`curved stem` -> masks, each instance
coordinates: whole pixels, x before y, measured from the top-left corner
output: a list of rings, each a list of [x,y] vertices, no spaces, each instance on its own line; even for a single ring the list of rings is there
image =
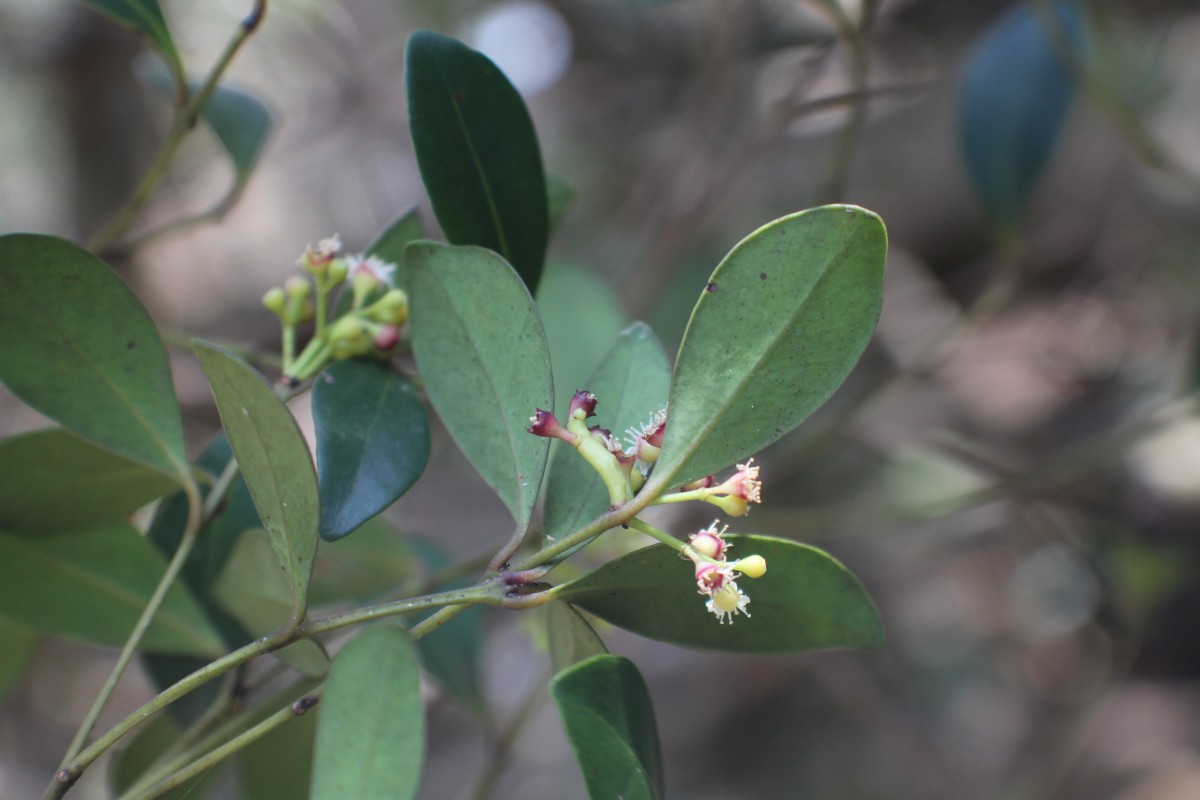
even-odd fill
[[[257,28],[266,12],[266,0],[257,0],[251,12],[242,22],[198,91],[194,93],[177,116],[173,127],[157,154],[153,163],[136,188],[133,194],[109,224],[91,238],[87,246],[91,251],[102,251],[117,241],[137,217],[164,176],[168,166],[186,136],[194,127],[201,113],[235,55],[244,43]]]
[[[633,518],[627,523],[628,527],[645,534],[681,553],[687,545],[675,537],[637,518]]]

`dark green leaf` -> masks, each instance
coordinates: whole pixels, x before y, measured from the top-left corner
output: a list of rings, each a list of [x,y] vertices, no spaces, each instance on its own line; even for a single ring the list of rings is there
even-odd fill
[[[716,269],[695,308],[677,358],[670,395],[670,411],[662,452],[648,485],[656,492],[711,474],[777,440],[801,422],[833,393],[853,367],[869,340],[880,311],[886,246],[885,228],[877,215],[855,206],[825,206],[782,218],[760,229],[739,243]]]
[[[0,704],[20,682],[24,676],[28,664],[33,656],[40,637],[35,631],[0,618]]]
[[[657,730],[651,701],[643,679],[633,662],[621,656],[596,655],[560,673],[551,682],[551,692],[582,771],[589,797],[595,800],[651,800],[665,796]]]
[[[311,800],[403,800],[414,796],[418,788],[425,744],[425,722],[420,696],[419,668],[415,649],[404,630],[394,625],[378,624],[365,629],[338,653],[334,660],[319,711]]]
[[[650,638],[696,648],[746,653],[783,653],[817,649],[876,647],[883,642],[883,630],[877,611],[862,585],[842,564],[818,549],[787,540],[761,536],[727,535],[739,559],[756,553],[766,559],[768,572],[757,580],[741,577],[738,586],[750,597],[749,620],[738,617],[733,625],[722,625],[706,607],[706,600],[697,593],[691,564],[665,545],[654,545],[608,563],[588,575],[565,586],[558,596],[613,624]]]
[[[211,386],[224,427],[258,513],[271,538],[271,543],[280,565],[287,575],[292,597],[293,621],[299,621],[305,612],[307,588],[318,538],[319,508],[317,480],[307,446],[290,412],[275,396],[263,378],[243,361],[212,345],[196,340],[194,349]]]
[[[252,530],[244,533],[238,541],[231,556],[213,588],[215,599],[253,638],[261,637],[286,626],[290,619],[292,610],[291,588],[287,576],[279,567],[266,531]],[[329,658],[315,639],[303,639],[279,651],[275,654],[306,677],[320,678],[328,671]]]
[[[536,300],[550,349],[556,393],[557,408],[565,408],[576,389],[589,388],[586,382],[629,322],[613,290],[587,271],[573,265],[553,262],[548,265],[537,292]]]
[[[166,569],[166,563],[154,546],[129,526],[120,524],[48,537],[14,536],[0,533],[0,618],[48,634],[115,646],[124,643]],[[214,657],[225,653],[221,639],[193,598],[178,583],[171,588],[142,642],[142,650]]]
[[[85,3],[100,11],[116,21],[144,34],[153,45],[167,60],[177,74],[181,72],[180,59],[160,6],[157,0],[84,0]]]
[[[190,481],[190,469],[185,456],[180,415],[165,351],[151,319],[132,292],[103,261],[64,239],[32,234],[0,235],[0,318],[0,381],[23,401],[80,436],[176,478],[181,484]]]
[[[534,408],[552,408],[553,388],[549,354],[542,326],[528,291],[509,265],[492,251],[471,247],[456,247],[421,241],[408,247],[405,264],[407,283],[412,300],[411,333],[417,364],[430,400],[459,448],[510,510],[520,527],[527,527],[545,469],[549,441],[525,432]]]
[[[1063,55],[1081,62],[1085,48],[1083,11],[1077,2],[1056,2],[1048,6],[1044,19],[1031,5],[1019,4],[987,31],[966,65],[959,110],[960,140],[971,176],[989,214],[1002,229],[1011,233],[1017,229],[1023,208],[1054,147],[1066,119],[1076,88],[1071,66],[1064,63]]]
[[[545,605],[549,648],[553,669],[557,673],[574,664],[596,655],[606,654],[608,652],[602,641],[588,621],[569,604],[561,601],[555,601]]]
[[[321,538],[332,541],[345,536],[388,507],[416,482],[428,461],[430,442],[428,422],[424,407],[410,380],[386,365],[355,359],[334,363],[316,380],[312,406],[315,426],[321,509]]]
[[[60,531],[124,520],[134,511],[175,488],[176,482],[155,470],[97,447],[61,429],[47,429],[0,440],[0,475],[6,476],[0,483],[0,528],[15,532]]]
[[[532,292],[537,287],[544,261],[549,224],[546,184],[537,138],[529,114],[518,92],[488,58],[452,38],[428,31],[418,31],[410,36],[407,47],[406,66],[410,128],[421,175],[439,222],[451,244],[483,246],[502,255],[514,268]]]
[[[624,331],[585,386],[597,396],[597,424],[611,429],[614,436],[621,439],[627,429],[640,426],[665,405],[670,384],[670,365],[660,343],[648,326],[639,322]],[[545,510],[545,528],[548,535],[559,536],[568,534],[607,510],[610,499],[602,481],[592,467],[569,446],[561,446],[556,451],[548,474]]]

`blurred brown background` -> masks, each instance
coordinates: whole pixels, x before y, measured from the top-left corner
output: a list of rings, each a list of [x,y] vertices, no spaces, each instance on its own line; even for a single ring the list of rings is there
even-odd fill
[[[275,346],[276,328],[258,305],[263,290],[282,281],[305,244],[337,231],[359,250],[397,213],[418,204],[434,230],[408,139],[402,71],[405,36],[423,26],[454,34],[491,54],[527,96],[549,170],[575,188],[575,199],[552,242],[552,260],[592,274],[597,304],[614,297],[629,318],[646,318],[672,350],[710,270],[738,240],[769,220],[826,201],[859,203],[883,215],[891,240],[884,313],[875,342],[841,393],[801,429],[762,454],[765,503],[734,529],[793,537],[828,549],[856,571],[879,604],[890,640],[881,651],[756,658],[694,653],[608,630],[609,648],[634,659],[648,679],[664,744],[669,795],[681,798],[910,798],[1190,800],[1200,796],[1200,422],[1193,413],[1195,313],[1200,294],[1200,9],[1186,0],[1088,4],[1095,90],[1120,100],[1118,111],[1079,95],[1023,221],[1021,250],[1001,250],[965,171],[957,133],[960,78],[973,44],[1017,2],[916,0],[841,3],[860,36],[841,36],[826,3],[795,0],[544,0],[516,1],[278,0],[229,73],[229,83],[260,95],[276,114],[276,132],[241,202],[223,222],[152,242],[113,260],[167,330]],[[170,123],[165,102],[136,78],[145,49],[133,34],[67,0],[0,0],[0,231],[33,230],[85,240],[130,193]],[[110,665],[110,654],[59,641],[45,644],[19,689],[0,704],[0,799],[37,796]],[[439,537],[463,554],[478,554],[509,521],[442,435],[428,476],[390,512],[400,528]],[[514,747],[493,797],[551,800],[585,796],[552,707],[546,703]],[[422,797],[469,797],[473,771],[488,760],[488,739],[468,714],[430,687],[430,754]],[[214,139],[202,130],[189,139],[135,234],[212,205],[233,179]],[[547,664],[514,615],[491,615],[483,670],[501,722],[546,676]],[[165,2],[185,64],[207,70],[248,2]],[[177,379],[197,449],[217,425],[206,386],[187,354],[178,354]],[[13,399],[0,396],[0,428],[5,434],[43,424]],[[109,717],[129,711],[148,689],[132,676]],[[704,509],[668,521],[678,534],[711,519]],[[102,781],[89,781],[71,796],[104,797]]]

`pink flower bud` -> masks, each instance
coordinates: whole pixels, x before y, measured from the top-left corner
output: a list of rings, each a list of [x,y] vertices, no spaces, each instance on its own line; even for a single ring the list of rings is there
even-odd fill
[[[535,413],[530,419],[530,425],[527,429],[528,433],[547,438],[559,438],[574,446],[579,440],[578,436],[561,425],[553,414],[541,409],[536,409]]]
[[[595,410],[597,403],[597,399],[595,395],[586,390],[578,390],[574,395],[571,401],[569,409],[569,417],[576,419],[586,419],[595,415]]]

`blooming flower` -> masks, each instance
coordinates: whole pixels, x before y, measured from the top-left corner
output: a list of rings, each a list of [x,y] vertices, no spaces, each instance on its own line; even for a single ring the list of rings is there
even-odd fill
[[[297,262],[299,266],[314,274],[322,273],[342,251],[342,244],[339,233],[321,240],[315,248],[311,245],[307,246],[304,253]]]
[[[746,464],[738,464],[736,472],[722,483],[704,490],[705,501],[718,506],[730,516],[743,516],[749,511],[748,503],[761,503],[761,483],[758,479],[760,471],[751,457]]]
[[[689,537],[689,544],[683,547],[683,556],[692,560],[695,566],[695,578],[699,594],[707,596],[706,609],[717,616],[719,623],[733,622],[733,617],[740,613],[750,617],[747,607],[751,600],[737,585],[736,572],[751,578],[761,577],[766,571],[766,560],[756,554],[730,563],[723,557],[731,545],[722,538],[729,526],[717,530],[717,520],[710,526]]]
[[[748,619],[751,615],[745,608],[750,602],[750,598],[741,590],[737,587],[735,582],[729,581],[712,595],[705,605],[707,609],[718,617],[719,622],[723,624],[728,621],[732,624],[734,616],[738,613],[744,614]]]
[[[347,257],[350,277],[356,286],[360,282],[367,284],[367,290],[381,286],[394,287],[394,274],[397,268],[395,264],[386,261],[374,255],[355,254]]]

